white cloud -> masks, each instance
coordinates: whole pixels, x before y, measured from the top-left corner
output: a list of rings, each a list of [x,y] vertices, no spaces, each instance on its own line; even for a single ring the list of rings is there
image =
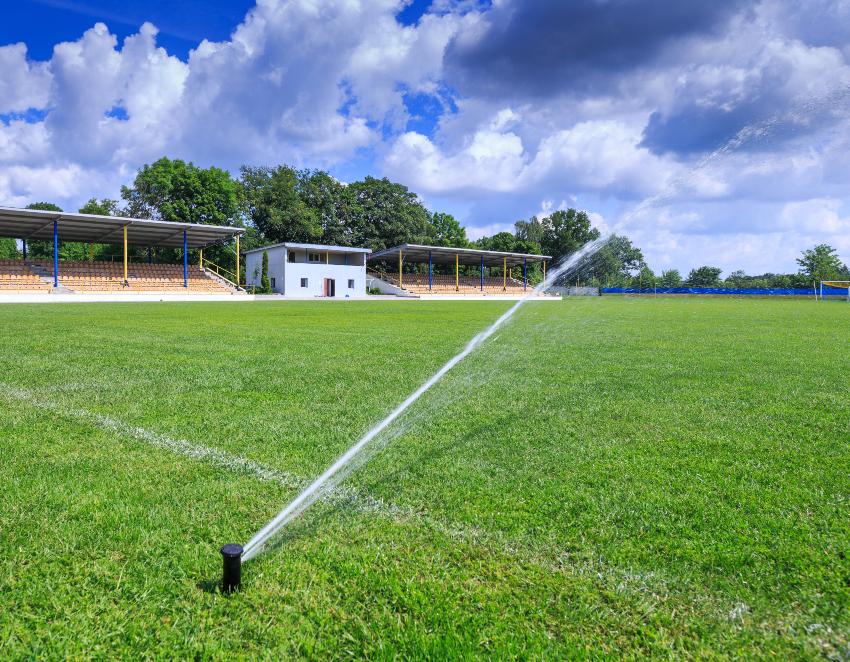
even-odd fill
[[[39,109],[44,108],[47,104],[50,82],[50,76],[46,64],[27,61],[27,49],[25,44],[19,43],[0,47],[0,114],[11,113],[22,113],[32,108]]]

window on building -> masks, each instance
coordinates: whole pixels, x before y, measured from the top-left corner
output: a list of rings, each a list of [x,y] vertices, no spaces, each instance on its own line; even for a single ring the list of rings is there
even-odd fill
[[[321,254],[319,253],[309,253],[309,262],[312,263],[318,263],[324,261]]]
[[[355,285],[355,280],[353,279],[348,279],[348,289],[354,289]]]
[[[289,250],[287,255],[288,257],[288,262],[293,263],[296,261],[296,256],[294,251],[290,250]]]
[[[301,287],[304,288],[308,287],[308,278],[302,278],[300,279]]]

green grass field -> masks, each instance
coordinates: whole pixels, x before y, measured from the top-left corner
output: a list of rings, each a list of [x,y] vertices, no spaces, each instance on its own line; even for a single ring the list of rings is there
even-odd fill
[[[850,657],[850,466],[849,305],[773,300],[604,298],[532,304],[413,408],[391,432],[391,444],[276,540],[274,548],[244,566],[243,591],[227,597],[218,592],[221,544],[246,541],[312,478],[502,311],[508,303],[388,302],[225,304],[88,304],[0,307],[0,481],[0,654],[3,658],[480,657]]]

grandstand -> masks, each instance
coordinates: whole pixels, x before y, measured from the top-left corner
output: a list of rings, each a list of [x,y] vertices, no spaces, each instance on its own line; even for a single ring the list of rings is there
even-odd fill
[[[0,259],[0,294],[170,294],[224,295],[242,293],[239,280],[239,237],[243,232],[242,228],[181,223],[0,207],[0,237],[11,237],[21,241],[23,259]],[[59,247],[62,240],[94,244],[119,243],[123,245],[123,256],[119,262],[59,260]],[[182,248],[183,264],[129,263],[128,246]],[[236,239],[236,273],[226,271],[203,260],[203,248],[229,242]],[[53,240],[53,260],[27,258],[27,243],[31,240]],[[189,265],[190,250],[198,250],[198,264]]]
[[[540,263],[542,270],[541,275],[545,277],[546,263],[550,256],[459,248],[408,244],[398,246],[373,253],[368,259],[372,266],[368,272],[368,276],[376,287],[409,296],[423,297],[440,296],[508,296],[519,297],[527,294],[532,290],[528,278],[530,267]],[[435,265],[445,273],[435,273]]]

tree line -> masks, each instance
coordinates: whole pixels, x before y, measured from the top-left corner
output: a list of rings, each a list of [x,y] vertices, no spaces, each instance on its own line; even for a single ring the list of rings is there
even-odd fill
[[[465,229],[451,214],[429,211],[415,192],[386,178],[367,177],[345,185],[323,170],[287,166],[241,166],[238,178],[218,167],[202,168],[189,162],[164,158],[140,168],[130,186],[122,186],[120,200],[90,199],[78,212],[181,222],[245,227],[244,249],[288,241],[370,248],[374,251],[404,243],[411,243],[548,255],[556,262],[601,235],[586,212],[574,209],[558,210],[546,217],[516,221],[512,232],[502,232],[470,242]],[[738,270],[722,281],[719,267],[699,266],[683,279],[677,270],[662,271],[657,277],[647,264],[641,251],[628,237],[615,235],[570,278],[580,284],[627,287],[684,286],[791,287],[811,284],[811,279],[850,277],[832,248],[823,244],[803,253],[798,274],[766,274],[751,277]],[[114,259],[121,255],[121,246],[61,243],[60,259]],[[220,246],[205,250],[205,258],[231,270],[236,267],[233,246]],[[32,258],[52,257],[52,243],[41,241],[27,244]],[[178,249],[153,249],[153,260],[160,262],[179,262],[182,258]],[[18,255],[14,240],[0,240],[0,258]],[[41,201],[28,207],[63,212],[56,204]],[[131,247],[131,259],[146,259],[147,248]],[[537,265],[528,272],[532,283],[542,278]]]

